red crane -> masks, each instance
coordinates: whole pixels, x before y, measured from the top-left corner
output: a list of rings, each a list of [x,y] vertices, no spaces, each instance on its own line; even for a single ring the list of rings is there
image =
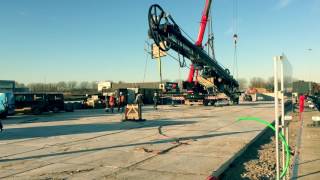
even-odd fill
[[[202,43],[203,39],[207,24],[209,16],[209,14],[211,6],[212,0],[206,0],[206,3],[203,11],[202,16],[200,23],[199,31],[196,43],[194,44],[197,46],[202,48]],[[195,70],[194,65],[195,64],[191,64],[189,73],[188,80],[186,80],[190,83],[193,82],[195,71],[198,76],[198,70]]]

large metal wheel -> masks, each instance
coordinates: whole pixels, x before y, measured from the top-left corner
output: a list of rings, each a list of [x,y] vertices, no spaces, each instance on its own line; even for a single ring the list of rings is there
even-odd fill
[[[170,45],[168,41],[165,40],[168,39],[164,36],[159,34],[160,32],[160,27],[162,27],[168,24],[169,24],[168,16],[167,18],[165,11],[157,4],[153,4],[149,9],[148,19],[149,23],[149,32],[154,41],[159,48],[163,51],[167,51],[170,49]]]

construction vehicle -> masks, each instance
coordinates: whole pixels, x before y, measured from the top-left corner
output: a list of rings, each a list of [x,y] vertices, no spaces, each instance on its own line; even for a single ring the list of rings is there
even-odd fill
[[[99,95],[88,95],[86,99],[83,102],[84,108],[88,108],[92,109],[99,108],[105,108],[106,103],[105,100],[105,96]]]
[[[8,103],[7,98],[5,93],[0,93],[0,119],[5,118],[7,117],[8,113]]]
[[[163,93],[168,94],[179,94],[180,92],[179,83],[177,82],[166,82],[162,85],[164,86],[163,89]]]
[[[205,8],[202,15],[198,37],[196,42],[194,43],[182,34],[183,31],[170,15],[163,10],[158,4],[155,4],[150,7],[148,15],[149,27],[149,36],[160,49],[159,53],[168,51],[171,49],[175,51],[184,58],[191,60],[191,65],[188,80],[183,83],[183,89],[186,89],[187,94],[183,95],[187,104],[194,104],[194,103],[207,105],[209,104],[213,104],[219,99],[224,98],[228,98],[232,104],[237,104],[239,101],[239,95],[240,95],[238,82],[230,75],[230,71],[218,63],[214,56],[210,56],[202,47],[202,43],[208,20],[212,0],[206,0]],[[234,36],[236,42],[237,35]],[[185,63],[180,61],[180,65]]]
[[[15,98],[15,103],[16,111],[19,112],[21,111],[27,113],[25,112],[30,112],[35,115],[42,114],[40,113],[51,111],[55,113],[56,113],[63,110],[69,112],[73,111],[73,107],[69,107],[69,106],[65,107],[64,101],[64,97],[62,93],[48,92],[27,92],[23,93],[17,92],[14,94]]]
[[[310,99],[310,100],[314,106],[319,112],[320,110],[320,96],[312,95],[308,95],[307,98]]]

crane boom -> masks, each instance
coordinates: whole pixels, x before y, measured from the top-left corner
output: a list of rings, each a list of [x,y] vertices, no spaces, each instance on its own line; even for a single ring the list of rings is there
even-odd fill
[[[232,100],[237,102],[239,97],[238,93],[239,91],[239,85],[237,81],[231,76],[229,71],[221,66],[217,61],[213,59],[203,50],[201,46],[207,22],[207,18],[212,0],[206,0],[206,7],[203,13],[202,19],[198,36],[197,42],[195,44],[188,39],[181,33],[181,29],[170,15],[167,14],[159,5],[155,4],[150,7],[149,12],[148,18],[149,22],[149,34],[150,36],[162,51],[167,51],[171,49],[177,52],[191,61],[195,69],[202,71],[201,76],[205,78],[213,78],[215,87],[218,92],[222,92],[229,96]]]
[[[212,0],[206,0],[205,6],[203,11],[200,23],[200,26],[197,40],[195,44],[196,46],[201,47],[202,47],[202,43],[203,39],[207,24]],[[193,64],[191,64],[190,71],[189,70],[188,80],[186,80],[190,83],[193,82],[194,77],[195,69]],[[198,74],[198,69],[197,72]]]
[[[202,14],[202,18],[201,18],[199,31],[197,40],[195,44],[196,45],[200,47],[202,46],[202,43],[203,39],[207,24],[212,0],[206,0],[205,8],[204,9]]]

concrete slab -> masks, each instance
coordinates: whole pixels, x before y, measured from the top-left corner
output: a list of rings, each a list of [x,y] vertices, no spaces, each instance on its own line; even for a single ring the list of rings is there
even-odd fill
[[[94,167],[89,165],[80,165],[74,166],[73,164],[57,163],[56,164],[52,164],[28,171],[29,172],[18,174],[20,175],[15,176],[15,179],[66,179],[71,176],[75,176],[80,173],[82,174],[86,172],[94,171]],[[112,171],[111,167],[110,169],[108,169],[107,168],[103,170],[107,170]]]
[[[116,180],[120,179],[123,180],[145,180],[149,179],[164,180],[178,180],[176,179],[190,180],[205,179],[203,175],[189,174],[185,174],[169,172],[165,172],[154,170],[150,171],[148,170],[138,169],[134,168],[136,169],[131,169],[127,171],[123,171],[123,173],[117,174],[110,176],[110,175],[105,177],[105,179]]]
[[[170,153],[159,156],[157,156],[149,160],[138,165],[137,168],[141,169],[150,170],[160,171],[164,172],[168,172],[184,174],[188,174],[201,175],[205,177],[211,174],[214,169],[211,168],[214,167],[224,162],[225,158],[218,158],[214,156],[210,156],[206,155],[205,156],[192,154],[182,154]],[[163,162],[164,158],[167,161]]]
[[[296,176],[295,174],[293,179],[310,180],[316,180],[320,179],[320,128],[310,127],[308,127],[308,124],[312,124],[311,116],[320,116],[319,112],[313,111],[315,112],[304,112],[303,117],[304,121],[304,125],[302,133],[300,150],[299,157],[298,172]]]
[[[104,151],[100,151],[93,153],[88,154],[67,160],[65,161],[66,163],[77,164],[89,164],[97,166],[103,166],[101,165],[108,166],[118,168],[123,168],[128,167],[141,161],[145,159],[155,155],[156,154],[148,153],[138,148],[130,151],[118,151],[114,150]]]
[[[36,117],[28,116],[11,117],[5,122],[5,132],[1,134],[0,141],[0,168],[1,177],[9,179],[20,179],[27,176],[32,179],[51,178],[87,179],[204,179],[210,175],[217,175],[253,140],[258,136],[265,127],[253,122],[247,122],[235,123],[236,119],[242,116],[254,116],[262,118],[271,122],[273,119],[272,104],[250,104],[244,105],[223,107],[181,106],[174,107],[168,106],[160,106],[158,111],[154,111],[151,107],[144,107],[144,118],[148,120],[144,122],[120,122],[121,114],[109,114],[101,110],[91,110],[77,111],[73,113],[61,113],[53,115],[44,115]]]

